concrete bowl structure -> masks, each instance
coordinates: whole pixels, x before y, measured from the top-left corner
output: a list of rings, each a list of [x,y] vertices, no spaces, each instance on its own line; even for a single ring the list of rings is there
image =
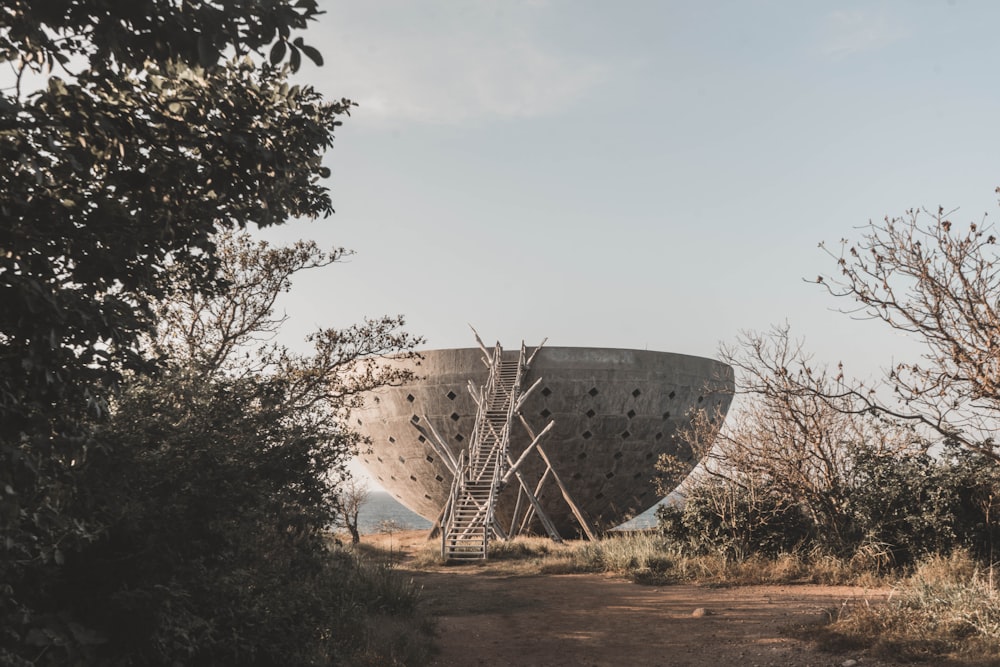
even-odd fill
[[[554,420],[553,428],[541,443],[552,467],[586,519],[598,530],[610,529],[657,503],[653,466],[661,454],[673,454],[697,464],[677,435],[694,409],[703,408],[726,414],[733,393],[733,373],[731,367],[711,359],[671,353],[622,349],[545,347],[539,350],[521,386],[527,390],[539,377],[543,380],[525,401],[520,413],[536,433]],[[427,440],[427,421],[455,454],[468,447],[478,408],[468,389],[470,381],[480,387],[489,375],[478,348],[423,351],[420,362],[407,362],[419,378],[403,385],[383,388],[366,395],[364,406],[352,413],[352,424],[371,440],[371,449],[360,457],[373,476],[406,507],[431,521],[437,520],[449,497],[453,475]],[[539,487],[538,500],[565,538],[580,534],[580,526],[537,452],[530,454],[520,470],[531,486]],[[506,486],[496,505],[496,516],[505,528],[523,521],[527,503],[518,502],[519,483]],[[532,440],[519,422],[512,425],[509,453],[515,461]],[[516,359],[516,349],[503,353]]]

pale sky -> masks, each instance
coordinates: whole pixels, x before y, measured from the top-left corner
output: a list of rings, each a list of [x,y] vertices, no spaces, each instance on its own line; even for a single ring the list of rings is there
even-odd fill
[[[294,345],[314,326],[345,326],[367,315],[404,313],[409,331],[427,338],[425,349],[474,346],[467,323],[509,347],[549,338],[549,345],[636,348],[715,356],[719,342],[732,340],[741,329],[760,329],[787,321],[822,361],[845,361],[848,373],[867,378],[914,347],[877,324],[855,322],[831,309],[847,306],[806,281],[837,267],[816,245],[858,235],[855,227],[911,207],[962,207],[953,220],[964,223],[996,214],[1000,168],[999,5],[993,2],[930,0],[898,2],[697,2],[528,0],[370,0],[320,3],[328,12],[307,36],[327,58],[324,68],[305,65],[299,77],[332,98],[349,97],[360,105],[339,131],[328,161],[336,215],[324,221],[295,223],[263,234],[271,240],[315,239],[323,246],[347,246],[358,253],[347,262],[302,277],[283,305],[290,318],[284,341]]]

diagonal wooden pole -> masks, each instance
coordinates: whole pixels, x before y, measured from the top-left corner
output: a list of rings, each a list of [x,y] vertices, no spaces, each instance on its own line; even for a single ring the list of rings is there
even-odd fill
[[[573,499],[545,452],[543,447],[539,444],[536,448],[539,454],[551,470],[553,478],[560,490],[566,502],[579,523],[584,532],[591,541],[597,541],[596,533],[585,518]],[[534,432],[523,416],[519,414],[519,418],[526,429],[530,437],[535,438]]]

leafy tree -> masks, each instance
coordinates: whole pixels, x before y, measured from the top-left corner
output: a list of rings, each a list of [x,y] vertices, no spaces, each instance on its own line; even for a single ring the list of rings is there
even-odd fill
[[[385,318],[347,329],[317,332],[312,353],[295,355],[273,341],[259,341],[274,334],[283,318],[274,314],[275,302],[297,272],[334,262],[341,252],[325,253],[309,241],[278,249],[240,234],[217,239],[221,288],[211,297],[182,290],[153,309],[164,316],[158,334],[147,346],[170,357],[156,378],[133,377],[115,397],[110,416],[95,438],[101,445],[81,471],[76,499],[104,527],[100,538],[67,554],[61,575],[17,593],[30,608],[59,610],[37,615],[23,633],[46,651],[51,665],[79,659],[100,664],[132,661],[142,664],[323,664],[340,662],[367,635],[365,610],[379,611],[382,603],[352,563],[330,551],[325,530],[341,518],[345,465],[360,443],[357,434],[344,427],[345,415],[361,391],[406,377],[395,370],[383,370],[372,360],[386,353],[406,353],[418,341],[398,330],[399,318]]]
[[[235,2],[152,0],[109,4],[103,0],[11,1],[0,10],[0,60],[14,68],[15,84],[0,92],[0,339],[0,621],[4,643],[43,612],[41,597],[70,553],[97,539],[107,526],[85,501],[80,484],[93,458],[109,449],[115,440],[97,429],[108,416],[115,387],[124,375],[156,369],[142,345],[155,329],[153,303],[183,290],[208,294],[219,288],[215,233],[235,227],[276,225],[293,216],[320,217],[332,212],[329,194],[319,180],[330,174],[320,161],[351,102],[326,102],[310,87],[289,86],[282,60],[297,69],[303,54],[319,63],[319,53],[292,34],[318,15],[316,0]],[[267,63],[258,66],[249,56],[267,48]]]

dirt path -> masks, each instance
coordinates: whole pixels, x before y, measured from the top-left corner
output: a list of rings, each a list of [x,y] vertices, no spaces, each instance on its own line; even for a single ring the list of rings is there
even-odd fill
[[[782,635],[781,628],[821,620],[843,604],[856,603],[883,593],[848,587],[797,586],[759,586],[722,589],[687,585],[648,587],[605,575],[497,575],[471,565],[412,570],[413,578],[423,589],[424,601],[438,619],[438,654],[431,664],[451,667],[474,666],[588,666],[649,665],[702,667],[732,665],[790,665],[839,666],[856,659],[858,667],[876,667],[889,664],[857,652],[833,654],[820,651],[809,643]],[[397,536],[404,550],[408,541]]]

